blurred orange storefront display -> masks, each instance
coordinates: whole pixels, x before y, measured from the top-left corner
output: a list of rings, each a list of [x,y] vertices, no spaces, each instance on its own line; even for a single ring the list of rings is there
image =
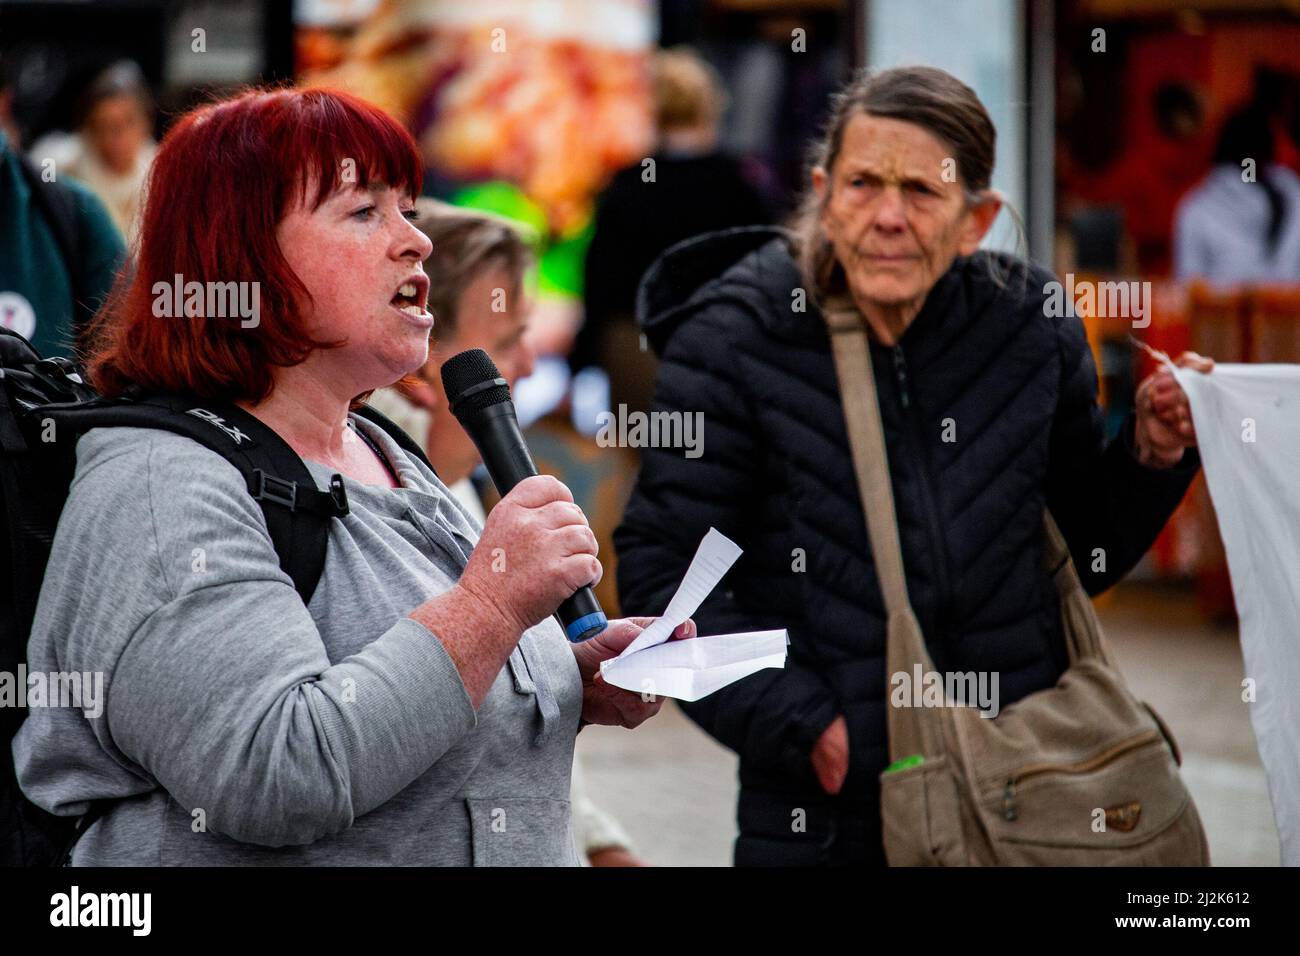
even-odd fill
[[[640,159],[652,148],[654,135],[649,60],[654,47],[655,9],[649,0],[478,0],[472,3],[443,0],[388,0],[348,27],[301,28],[297,41],[300,82],[348,89],[390,111],[416,135],[428,166],[440,176],[459,182],[501,181],[516,185],[543,213],[546,227],[558,234],[570,234],[587,222],[593,200],[613,172]]]
[[[1288,287],[1264,287],[1253,290],[1247,297],[1245,309],[1252,361],[1264,363],[1300,363],[1300,286]]]
[[[1152,318],[1148,328],[1131,330],[1136,337],[1172,358],[1189,349],[1226,363],[1300,363],[1300,285],[1216,288],[1201,284],[1152,283]],[[1223,619],[1234,615],[1231,583],[1215,514],[1202,473],[1197,479],[1150,551],[1155,573],[1164,576],[1193,576],[1200,608],[1208,618]],[[1089,337],[1096,351],[1101,340],[1126,336],[1130,330],[1126,323],[1122,327],[1109,320],[1087,319]],[[1138,352],[1134,375],[1137,382],[1155,369],[1155,360],[1144,352]]]

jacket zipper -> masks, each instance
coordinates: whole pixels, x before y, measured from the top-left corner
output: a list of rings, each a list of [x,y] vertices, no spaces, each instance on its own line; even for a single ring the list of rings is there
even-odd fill
[[[923,452],[924,428],[919,407],[914,404],[910,391],[910,382],[904,353],[901,344],[890,348],[902,406],[909,426],[905,431],[905,444],[917,475],[934,561],[937,597],[936,606],[936,619],[937,633],[930,635],[934,647],[941,646],[946,637],[948,613],[950,600],[950,576],[939,514],[933,491],[933,483],[926,457]]]
[[[1016,785],[1027,779],[1046,773],[1066,773],[1071,774],[1086,773],[1127,752],[1159,739],[1161,736],[1158,730],[1148,731],[1113,746],[1107,750],[1083,762],[1072,764],[1044,764],[1034,765],[1008,777],[1003,793],[1003,810],[1005,819],[1012,821],[1017,819],[1018,813],[1015,805]]]

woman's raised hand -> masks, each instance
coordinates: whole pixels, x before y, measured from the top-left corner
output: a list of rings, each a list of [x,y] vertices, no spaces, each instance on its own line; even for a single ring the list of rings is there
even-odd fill
[[[596,538],[568,488],[554,477],[542,475],[525,478],[491,510],[481,536],[457,585],[502,616],[516,636],[542,621],[579,587],[597,584],[603,575]]]
[[[1144,466],[1161,468],[1171,467],[1181,459],[1185,448],[1197,444],[1188,398],[1168,368],[1163,366],[1139,384],[1135,400],[1137,419],[1135,433],[1135,442],[1138,459]],[[1174,363],[1180,368],[1191,368],[1203,373],[1211,372],[1214,360],[1185,351]]]
[[[648,617],[610,620],[605,631],[592,638],[574,645],[573,650],[583,682],[583,719],[591,723],[633,728],[658,713],[664,699],[650,692],[640,693],[623,689],[606,682],[600,671],[601,662],[618,656],[655,619]],[[693,620],[688,619],[675,629],[669,640],[683,640],[697,638],[697,629]]]

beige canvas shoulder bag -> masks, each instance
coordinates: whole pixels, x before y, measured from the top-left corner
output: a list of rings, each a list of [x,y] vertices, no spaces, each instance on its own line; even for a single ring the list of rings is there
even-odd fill
[[[890,865],[1208,865],[1208,847],[1198,812],[1179,774],[1180,757],[1172,735],[1150,707],[1133,696],[1106,651],[1096,613],[1080,582],[1064,540],[1049,513],[1044,513],[1046,566],[1059,594],[1070,665],[1054,687],[1025,696],[990,718],[969,706],[887,706],[890,766],[880,777],[883,844]],[[895,675],[934,670],[907,592],[883,432],[864,318],[854,307],[827,310],[836,368],[869,540],[887,611],[887,695]]]

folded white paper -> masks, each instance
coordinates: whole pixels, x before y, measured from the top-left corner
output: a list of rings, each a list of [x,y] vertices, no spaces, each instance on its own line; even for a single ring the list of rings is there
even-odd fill
[[[785,666],[787,634],[784,630],[728,634],[667,642],[604,662],[601,670],[606,681],[627,690],[688,701],[695,701],[761,669]]]
[[[691,616],[742,553],[742,548],[711,527],[699,546],[683,579],[665,611],[630,644],[620,656],[625,657],[642,649],[666,641],[677,627]]]
[[[601,662],[602,677],[612,685],[634,692],[694,701],[766,667],[784,667],[788,638],[786,630],[746,632],[674,641],[667,640],[679,625],[690,618],[743,551],[738,546],[712,527],[701,543],[683,579],[663,615],[646,628],[618,657]]]

